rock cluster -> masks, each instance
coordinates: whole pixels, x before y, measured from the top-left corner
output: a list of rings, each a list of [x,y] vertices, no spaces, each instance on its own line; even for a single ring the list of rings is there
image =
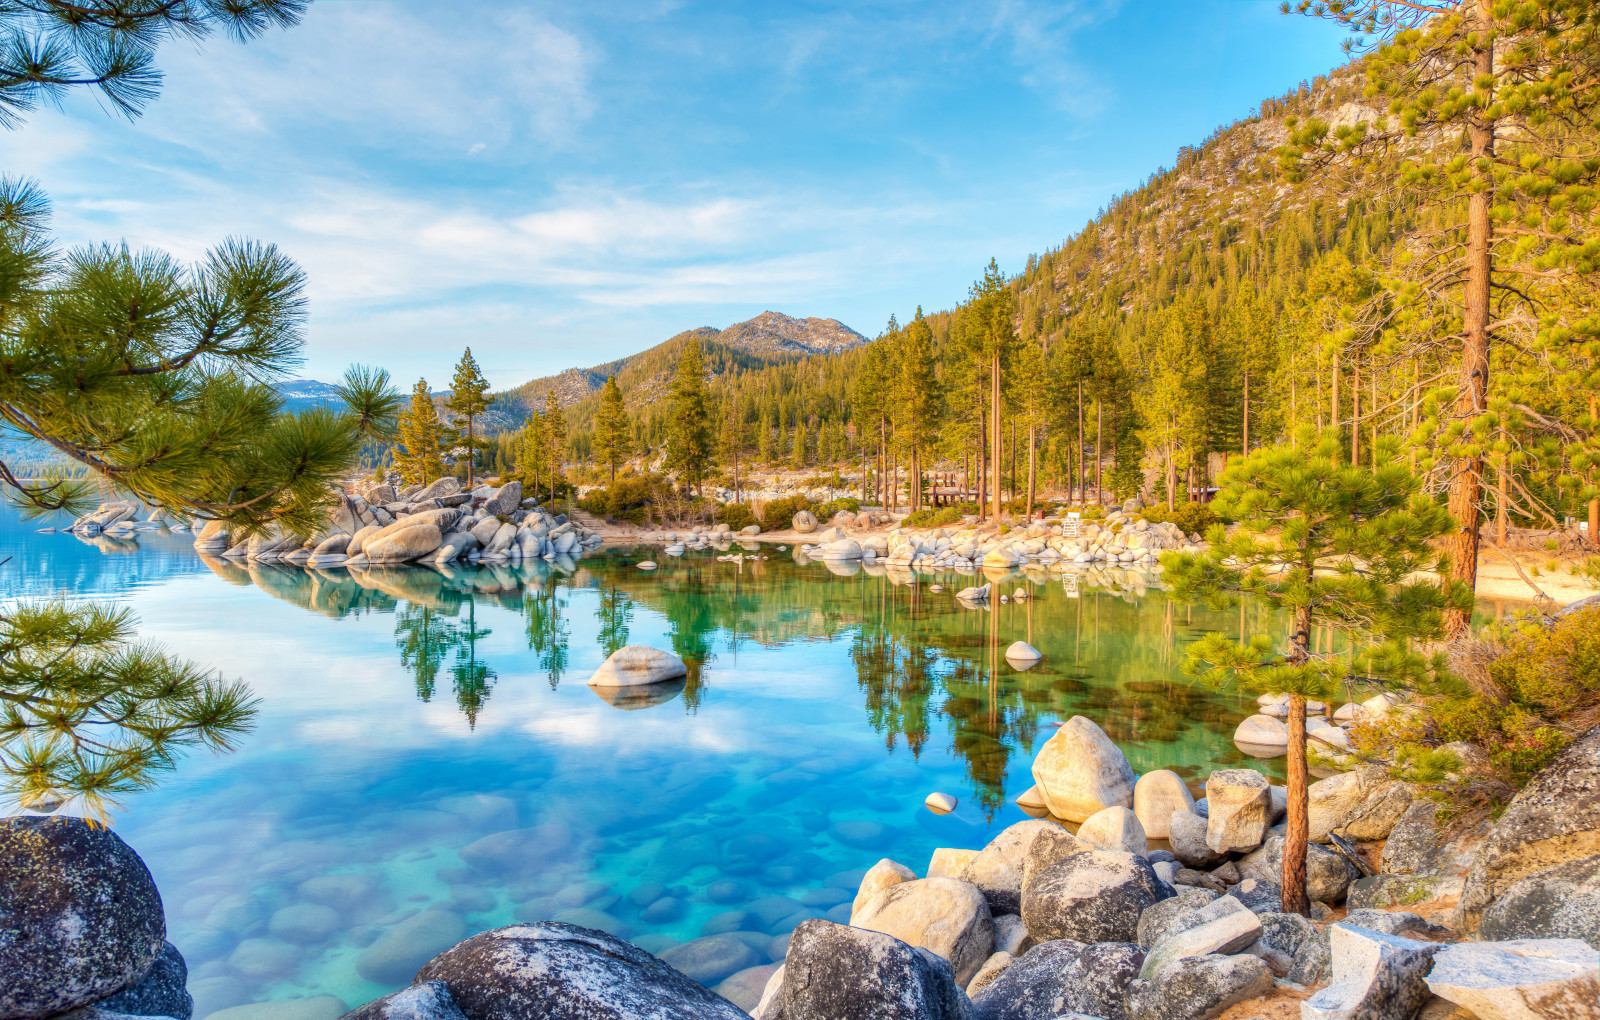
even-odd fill
[[[456,561],[491,564],[537,559],[576,558],[601,545],[601,538],[561,515],[553,516],[522,496],[521,482],[513,481],[497,488],[484,486],[465,492],[454,478],[442,478],[425,487],[415,485],[399,491],[389,484],[378,485],[359,496],[341,495],[326,529],[305,539],[271,528],[251,536],[236,534],[220,522],[209,522],[196,536],[196,549],[232,560],[299,565],[314,568],[343,567],[353,569],[409,563],[446,564]]]

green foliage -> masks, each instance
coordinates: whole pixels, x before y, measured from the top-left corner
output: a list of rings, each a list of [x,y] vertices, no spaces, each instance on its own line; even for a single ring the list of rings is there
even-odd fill
[[[419,379],[414,386],[408,410],[399,418],[397,434],[401,449],[396,452],[395,464],[404,479],[413,484],[427,484],[440,477],[444,470],[442,456],[445,438],[445,427],[438,415],[426,379]]]
[[[901,527],[916,528],[944,527],[962,522],[963,516],[961,507],[926,507],[909,515],[901,522]]]
[[[764,531],[788,530],[791,526],[794,515],[803,510],[816,511],[816,504],[806,495],[796,495],[767,502],[762,509],[761,525]]]
[[[100,818],[118,798],[153,785],[191,747],[230,751],[236,738],[251,727],[257,708],[247,689],[133,640],[133,617],[127,609],[53,602],[19,604],[0,612],[0,766],[5,778],[5,791],[26,807],[66,802],[62,811]]]
[[[596,456],[609,469],[610,477],[614,483],[617,468],[632,455],[632,427],[622,394],[614,374],[608,376],[601,394],[600,406],[595,415],[594,436],[594,445]]]
[[[829,520],[841,511],[847,511],[851,513],[859,512],[861,505],[861,500],[854,497],[840,497],[818,505],[813,512],[823,521]]]
[[[751,509],[745,503],[726,503],[718,506],[716,513],[716,522],[728,525],[734,531],[739,531],[745,527],[760,523]]]
[[[467,423],[459,436],[452,439],[453,444],[466,448],[466,477],[470,483],[473,476],[473,464],[479,450],[489,445],[475,433],[474,422],[489,406],[488,381],[482,374],[468,346],[455,369],[451,393],[446,405]]]
[[[579,507],[588,512],[611,519],[624,520],[641,525],[648,522],[652,510],[662,505],[671,489],[668,479],[660,474],[624,475],[608,487],[592,489],[579,502]]]
[[[1225,523],[1210,504],[1195,502],[1180,503],[1172,510],[1157,506],[1140,511],[1141,516],[1152,523],[1174,523],[1187,534],[1194,533],[1206,534],[1212,527],[1220,523]]]
[[[713,438],[701,351],[698,341],[691,340],[685,343],[672,384],[672,428],[667,438],[667,466],[678,472],[681,482],[688,487],[699,488],[711,468]]]

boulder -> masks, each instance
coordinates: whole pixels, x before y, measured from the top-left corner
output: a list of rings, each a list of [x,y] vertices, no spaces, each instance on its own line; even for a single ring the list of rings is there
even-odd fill
[[[1428,875],[1403,875],[1380,874],[1357,879],[1347,889],[1347,907],[1352,909],[1385,908],[1408,905],[1459,893],[1460,881]]]
[[[964,989],[969,997],[975,995],[992,982],[1017,959],[1012,953],[998,950],[987,959]]]
[[[1260,773],[1249,769],[1216,770],[1208,778],[1206,784],[1208,811],[1206,843],[1216,853],[1250,851],[1261,845],[1271,824],[1272,810],[1269,782]]]
[[[165,927],[162,901],[150,873],[138,855],[109,828],[68,817],[17,816],[0,820],[0,943],[0,1016],[25,1020],[49,1016],[110,996],[148,974],[164,950]]]
[[[1488,820],[1467,831],[1446,830],[1436,819],[1440,804],[1429,798],[1417,798],[1412,801],[1392,830],[1384,845],[1380,861],[1381,872],[1394,874],[1465,875],[1472,866],[1478,846],[1493,827]]]
[[[1020,640],[1013,642],[1006,650],[1005,655],[1006,661],[1014,666],[1024,665],[1031,665],[1042,659],[1042,654],[1029,643]]]
[[[1363,772],[1353,771],[1339,774],[1310,783],[1307,788],[1309,840],[1326,844],[1330,832],[1340,829],[1363,802],[1368,792]]]
[[[1169,816],[1168,837],[1172,852],[1178,861],[1190,868],[1201,869],[1210,867],[1222,861],[1225,855],[1216,852],[1207,844],[1208,819],[1194,812],[1176,810]]]
[[[1109,1020],[1124,1020],[1123,1001],[1126,990],[1137,973],[1144,954],[1138,946],[1125,943],[1086,944],[1071,940],[1052,940],[1036,945],[971,997],[974,1020],[1052,1020],[1065,1014],[1084,1014]]]
[[[1287,747],[1289,738],[1287,725],[1272,716],[1258,714],[1247,718],[1239,724],[1234,735],[1234,742],[1268,748]]]
[[[503,927],[475,935],[429,960],[416,975],[416,982],[442,981],[462,1013],[472,1020],[522,1020],[533,1016],[595,1020],[632,1020],[645,1015],[660,1020],[745,1020],[745,1012],[645,951],[601,932],[552,921]]]
[[[815,515],[810,511],[802,510],[793,515],[791,526],[794,531],[804,534],[810,534],[816,530],[819,522]]]
[[[911,869],[894,861],[885,858],[880,860],[864,874],[861,880],[852,905],[852,913],[858,911],[868,902],[890,886],[915,879],[916,875]]]
[[[1169,837],[1169,824],[1172,813],[1178,810],[1192,812],[1194,800],[1183,780],[1174,772],[1162,769],[1150,772],[1140,777],[1135,785],[1133,809],[1148,839],[1165,839]]]
[[[448,910],[429,909],[393,924],[356,957],[356,972],[367,980],[383,984],[393,985],[411,981],[419,966],[466,935],[466,927],[460,916]]]
[[[962,880],[976,886],[984,895],[993,914],[1020,913],[1025,864],[1030,851],[1041,837],[1048,839],[1051,846],[1062,846],[1061,856],[1087,848],[1056,823],[1042,818],[1012,824],[1001,832],[970,861],[960,876]]]
[[[1440,944],[1425,943],[1337,923],[1329,929],[1333,982],[1301,1004],[1302,1020],[1410,1020],[1432,995],[1425,980],[1432,966],[1434,954],[1443,948]]]
[[[1038,940],[1069,939],[1086,942],[1131,942],[1136,939],[1139,917],[1146,908],[1172,893],[1142,857],[1129,853],[1094,850],[1073,854],[1050,865],[1037,874],[1023,891],[1021,915],[1030,933]]]
[[[1256,915],[1263,928],[1259,942],[1288,957],[1292,960],[1306,941],[1316,936],[1317,928],[1309,919],[1297,913],[1261,912]]]
[[[882,933],[816,920],[803,921],[793,932],[781,979],[752,1015],[766,1020],[968,1020],[971,1010],[965,995],[956,984],[948,961],[924,949],[913,948]]]
[[[927,878],[960,878],[970,862],[978,855],[979,851],[956,848],[936,848],[931,855],[926,874]]]
[[[1335,902],[1344,897],[1351,883],[1361,876],[1359,872],[1341,855],[1318,844],[1308,842],[1306,864],[1306,890],[1309,900],[1319,902]],[[1284,836],[1273,834],[1266,839],[1261,848],[1240,859],[1237,864],[1241,876],[1271,882],[1281,882]]]
[[[1501,894],[1484,913],[1479,928],[1480,936],[1487,939],[1578,939],[1600,949],[1600,854],[1571,861],[1519,879]]]
[[[467,1020],[456,1005],[444,981],[428,981],[416,984],[374,1000],[345,1015],[341,1020]]]
[[[701,985],[711,987],[737,972],[764,962],[764,956],[731,932],[703,936],[664,950],[657,954],[661,960]]]
[[[412,527],[406,527],[394,532],[369,537],[364,544],[361,551],[372,564],[407,562],[435,552],[439,548],[443,538],[439,528],[432,524],[422,524]]]
[[[1014,956],[1019,956],[1034,944],[1019,914],[1003,914],[994,917],[995,931],[995,948],[997,952],[1003,951]]]
[[[155,962],[143,976],[114,994],[93,1004],[96,1009],[120,1014],[169,1017],[179,1020],[189,1020],[193,1013],[193,1000],[187,989],[187,966],[181,954],[171,942],[165,942]]]
[[[1084,716],[1074,716],[1061,726],[1039,751],[1032,765],[1032,773],[1051,813],[1068,821],[1081,822],[1104,808],[1116,806],[1132,808],[1136,776],[1123,754],[1097,725]]]
[[[1451,926],[1461,933],[1475,931],[1484,912],[1498,896],[1522,878],[1572,860],[1600,853],[1600,725],[1589,729],[1539,773],[1513,799],[1478,852],[1476,861],[1467,877]]]
[[[1152,947],[1165,936],[1168,929],[1179,916],[1201,908],[1218,898],[1219,894],[1208,889],[1190,888],[1180,888],[1177,895],[1159,901],[1144,910],[1141,914],[1136,931],[1138,945],[1148,949]]]
[[[1085,819],[1076,834],[1079,840],[1097,849],[1129,852],[1142,855],[1148,853],[1149,847],[1145,831],[1138,818],[1132,810],[1121,806],[1106,808]]]
[[[488,514],[499,517],[509,516],[521,508],[522,496],[522,483],[514,480],[502,486],[485,502],[483,509]]]
[[[632,687],[659,683],[683,677],[687,674],[687,666],[681,658],[669,652],[642,645],[628,645],[612,653],[590,678],[589,685],[593,687]]]
[[[1600,1017],[1600,958],[1592,947],[1574,939],[1529,939],[1449,945],[1435,955],[1425,981],[1432,993],[1470,1011],[1479,1020],[1536,1020],[1550,1018],[1593,1020]]]
[[[1273,974],[1263,961],[1253,956],[1202,955],[1182,958],[1151,979],[1135,981],[1129,988],[1126,1003],[1126,1020],[1210,1020],[1238,1003],[1268,994],[1273,988]]]
[[[1168,967],[1185,958],[1213,954],[1227,955],[1239,952],[1256,941],[1264,932],[1257,915],[1231,896],[1224,896],[1190,913],[1179,916],[1160,940],[1149,951],[1138,975],[1144,979],[1154,978]]]
[[[352,535],[345,549],[346,555],[353,557],[361,553],[366,541],[383,529],[370,525],[360,529]]]
[[[880,932],[912,946],[925,948],[950,962],[957,984],[966,985],[993,951],[995,936],[991,912],[982,891],[967,882],[946,878],[930,878],[892,884],[854,912],[850,920],[853,927]]]
[[[1281,886],[1275,880],[1251,877],[1247,877],[1227,891],[1248,908],[1256,913],[1271,912],[1281,912],[1283,908]]]
[[[413,495],[406,497],[408,502],[417,503],[448,496],[452,496],[461,492],[461,484],[455,477],[447,476],[435,481]]]
[[[932,792],[925,797],[924,803],[927,808],[937,814],[947,814],[955,809],[958,805],[958,799],[952,795],[941,792]]]
[[[843,538],[825,545],[821,548],[820,557],[824,560],[840,561],[859,560],[863,554],[858,542],[853,539]]]

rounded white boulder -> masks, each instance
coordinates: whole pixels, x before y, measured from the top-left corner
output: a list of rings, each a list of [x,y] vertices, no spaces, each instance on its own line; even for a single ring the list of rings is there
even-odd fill
[[[1255,715],[1244,720],[1235,731],[1234,742],[1259,745],[1288,747],[1288,728],[1284,722],[1270,716],[1262,715]]]
[[[1171,815],[1174,810],[1193,811],[1194,800],[1182,778],[1170,770],[1155,770],[1140,777],[1134,789],[1134,812],[1149,838],[1164,839],[1169,837]]]
[[[956,808],[958,801],[956,797],[942,792],[933,792],[926,796],[924,803],[931,811],[940,814],[947,814]]]
[[[647,685],[675,679],[686,675],[688,669],[682,659],[672,653],[642,645],[629,645],[614,652],[590,678],[589,685],[596,687],[626,687]]]

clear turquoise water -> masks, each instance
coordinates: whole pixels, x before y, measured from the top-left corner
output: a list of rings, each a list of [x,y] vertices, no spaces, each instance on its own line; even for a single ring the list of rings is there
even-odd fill
[[[134,547],[37,534],[6,510],[0,527],[0,592],[8,599],[64,593],[125,601],[139,613],[141,634],[252,686],[263,702],[257,727],[231,756],[191,756],[160,787],[127,800],[114,824],[149,864],[164,894],[171,939],[188,958],[199,1015],[241,1002],[332,994],[352,1006],[395,988],[433,951],[473,931],[568,911],[654,948],[721,926],[772,936],[848,902],[860,871],[886,855],[922,871],[935,846],[976,846],[1025,815],[1010,801],[1032,784],[1028,765],[1054,720],[1087,714],[1122,746],[1138,772],[1170,767],[1197,781],[1213,767],[1243,758],[1228,738],[1249,707],[1237,698],[1188,687],[1177,672],[1184,645],[1207,630],[1271,627],[1255,610],[1211,614],[1147,593],[1011,578],[1036,597],[988,612],[960,608],[948,592],[893,581],[881,572],[842,576],[769,549],[769,561],[736,565],[701,553],[640,572],[633,550],[614,551],[565,569],[544,566],[442,575],[415,567],[356,582],[340,571],[207,566],[184,535],[144,533]],[[674,649],[692,663],[690,681],[661,704],[618,708],[584,683],[610,649],[626,642]],[[1046,657],[1033,671],[1014,671],[1000,654],[1015,639],[1030,640]],[[956,812],[936,817],[921,804],[936,789],[960,798]],[[475,840],[512,829],[498,855]]]

